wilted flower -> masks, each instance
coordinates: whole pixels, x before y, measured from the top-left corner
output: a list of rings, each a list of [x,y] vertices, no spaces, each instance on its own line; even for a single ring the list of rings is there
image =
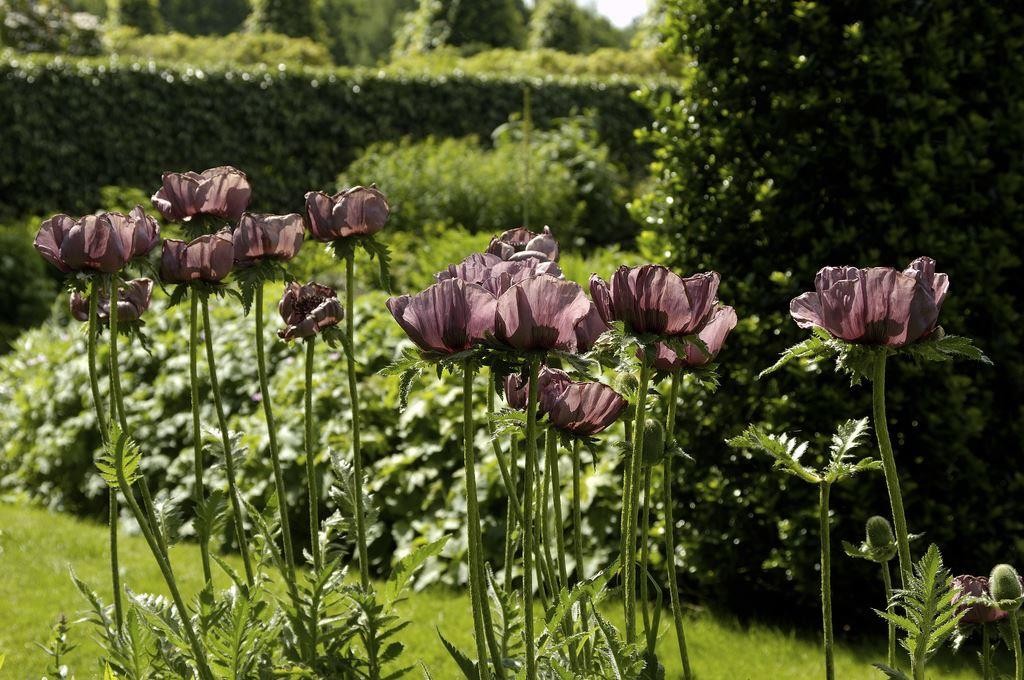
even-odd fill
[[[685,355],[681,356],[667,344],[660,342],[655,345],[655,355],[652,362],[655,369],[661,371],[672,372],[684,367],[694,368],[706,365],[717,357],[727,337],[737,324],[737,315],[732,307],[719,304],[706,324],[698,333],[698,338],[705,344],[704,349],[691,342],[687,342]]]
[[[425,351],[441,354],[452,354],[468,349],[492,331],[494,327],[496,298],[481,286],[456,279],[450,279],[435,284],[415,295],[405,295],[388,299],[387,306],[396,320],[414,343]]]
[[[141,206],[137,206],[126,216],[117,212],[107,212],[83,217],[77,220],[65,214],[58,214],[43,222],[34,240],[34,245],[43,257],[63,272],[90,270],[111,273],[119,271],[133,258],[149,253],[159,240],[159,227],[156,221],[145,214]]]
[[[136,321],[147,311],[150,305],[153,286],[153,281],[148,278],[139,278],[128,281],[118,292],[117,315],[118,322]],[[70,297],[70,310],[73,317],[77,320],[83,322],[88,321],[89,313],[89,299],[76,290]],[[110,312],[110,300],[109,293],[105,290],[101,290],[97,305],[97,317],[103,321],[109,320]]]
[[[211,216],[231,221],[237,221],[248,206],[251,196],[251,188],[245,173],[231,166],[220,166],[197,173],[190,171],[182,173],[163,173],[162,186],[151,198],[153,206],[167,219],[173,221],[188,221],[195,216]]]
[[[503,260],[534,259],[557,261],[559,257],[559,245],[546,225],[540,234],[521,227],[505,231],[499,236],[491,239],[487,252],[497,256]]]
[[[514,349],[523,351],[544,350],[587,351],[605,328],[599,314],[580,286],[574,282],[561,280],[549,275],[538,275],[513,285],[496,299],[495,339]]]
[[[234,260],[235,264],[241,267],[251,266],[266,259],[288,260],[295,256],[302,246],[305,228],[301,217],[297,212],[285,215],[268,215],[244,212],[233,234]]]
[[[564,371],[546,366],[541,366],[538,375],[538,385],[539,409],[541,413],[546,412],[545,405],[554,397],[561,393],[571,382],[569,375]],[[529,375],[511,374],[504,379],[504,393],[507,404],[512,408],[519,410],[524,410],[528,407],[529,387]]]
[[[562,278],[562,271],[555,262],[533,258],[514,261],[506,261],[491,253],[474,253],[458,264],[451,265],[434,276],[437,281],[456,278],[480,285],[498,296],[513,285],[528,278],[541,274]]]
[[[384,227],[389,217],[390,208],[384,194],[373,185],[369,187],[355,186],[332,196],[320,191],[308,192],[305,197],[306,201],[306,209],[311,231],[315,239],[322,241],[331,241],[352,236],[372,235]]]
[[[230,231],[222,230],[214,234],[202,235],[188,242],[172,239],[164,239],[160,273],[162,280],[167,283],[184,283],[194,281],[219,282],[231,272],[234,259],[233,237]]]
[[[587,437],[592,436],[608,428],[619,418],[626,406],[626,400],[608,386],[597,382],[572,382],[557,395],[546,400],[545,411],[552,426],[577,437]]]
[[[692,334],[704,327],[715,308],[719,277],[716,272],[700,273],[684,279],[663,266],[649,264],[631,268],[622,266],[613,275],[610,286],[594,274],[590,280],[591,293],[604,321],[618,320],[624,322],[628,330],[637,333],[671,336]]]
[[[806,292],[791,301],[790,310],[798,325],[804,328],[821,327],[837,338],[850,342],[897,347],[901,347],[927,336],[936,329],[939,313],[949,287],[948,275],[935,272],[935,262],[931,258],[921,257],[912,262],[904,272],[884,267],[861,269],[853,267],[824,267],[815,277],[815,292]]]
[[[279,305],[279,311],[287,328],[279,329],[278,336],[286,340],[311,337],[326,327],[337,325],[344,317],[344,310],[333,289],[329,287],[313,282],[303,285],[293,282],[288,282]]]

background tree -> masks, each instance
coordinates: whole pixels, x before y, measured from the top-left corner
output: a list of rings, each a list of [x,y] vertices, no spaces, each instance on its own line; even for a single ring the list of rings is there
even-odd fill
[[[396,40],[395,50],[398,54],[426,51],[446,45],[461,47],[469,51],[490,47],[522,47],[525,40],[525,8],[520,0],[420,0],[419,6],[408,14]]]
[[[335,63],[355,65],[374,65],[387,58],[395,40],[396,26],[400,25],[406,14],[417,7],[417,0],[320,0],[317,9],[324,32],[323,40],[330,50]]]
[[[587,53],[601,47],[611,47],[626,48],[629,42],[626,32],[616,28],[607,18],[599,14],[592,8],[581,7],[573,0],[538,0],[530,18],[528,44],[531,49],[548,48],[571,53]]]
[[[313,6],[312,0],[252,0],[252,12],[247,21],[248,28],[255,32],[267,32],[278,33],[294,37],[318,37],[318,26]]]
[[[250,0],[159,0],[160,12],[168,27],[175,31],[192,35],[219,34],[227,34],[237,30],[242,26],[250,11]]]
[[[157,0],[108,0],[107,13],[108,20],[112,25],[129,27],[137,29],[142,34],[161,32],[164,27]]]

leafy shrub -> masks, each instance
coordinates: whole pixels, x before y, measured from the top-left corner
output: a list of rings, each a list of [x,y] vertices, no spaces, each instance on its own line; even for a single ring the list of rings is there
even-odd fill
[[[297,38],[275,33],[237,33],[224,36],[195,36],[178,33],[155,35],[142,35],[130,28],[107,30],[104,41],[107,51],[117,56],[135,59],[151,59],[166,62],[178,62],[207,68],[212,65],[237,65],[241,66],[262,64],[274,66],[281,64],[316,66],[326,66],[332,63],[331,56],[325,47],[309,38],[301,37]]]
[[[95,16],[80,12],[70,12],[64,4],[55,0],[36,1],[30,0],[0,0],[0,47],[7,47],[22,52],[42,52],[72,55],[98,55],[102,49],[98,29],[98,21]]]
[[[252,11],[247,22],[248,27],[255,32],[264,32],[277,33],[293,37],[315,37],[318,33],[312,0],[252,0]]]
[[[548,48],[570,53],[586,53],[602,47],[614,47],[623,48],[627,46],[625,32],[618,29],[605,17],[601,15],[592,7],[581,7],[573,0],[539,0],[532,11],[530,19],[528,44],[531,49]]]
[[[170,30],[190,35],[227,34],[238,30],[250,12],[251,6],[249,0],[160,0],[159,5],[160,13]]]
[[[14,225],[0,225],[0,299],[5,301],[0,314],[0,354],[9,350],[9,343],[14,340],[23,328],[41,323],[48,318],[58,288],[56,280],[50,276],[45,263],[38,256],[32,246],[32,239],[38,223],[34,220]]]
[[[159,12],[158,0],[108,0],[108,21],[115,26],[131,27],[144,34],[158,33],[164,29],[164,24]]]
[[[533,113],[538,128],[576,109],[595,109],[595,127],[616,161],[636,170],[647,157],[633,145],[633,130],[649,121],[649,113],[629,96],[636,85],[585,80],[533,80],[516,77],[460,76],[433,77],[314,69],[200,69],[104,60],[20,60],[0,63],[0,126],[4,131],[4,153],[0,157],[0,210],[17,215],[59,210],[79,213],[95,209],[98,188],[107,185],[155,187],[165,169],[203,168],[228,163],[247,169],[259,191],[254,197],[256,210],[297,210],[307,189],[330,186],[340,170],[355,158],[359,149],[373,142],[431,135],[459,136],[488,134],[521,107],[523,86],[534,89]],[[132,115],[111,119],[111,110],[132,110]]]
[[[805,490],[764,483],[764,466],[737,455],[723,456],[718,443],[753,416],[779,427],[826,432],[836,420],[869,414],[870,389],[853,389],[820,365],[756,381],[771,356],[804,335],[786,314],[789,299],[812,286],[815,271],[824,264],[904,265],[919,254],[933,255],[953,287],[941,320],[950,331],[974,337],[995,362],[996,370],[964,365],[923,367],[895,361],[889,381],[890,425],[904,482],[909,526],[940,546],[955,572],[984,572],[1022,532],[1015,503],[1022,484],[1024,361],[1021,338],[1021,250],[1024,233],[1024,161],[1017,150],[1024,141],[1024,17],[995,3],[933,2],[926,6],[880,0],[862,3],[790,3],[675,0],[667,3],[666,44],[676,57],[695,59],[694,78],[685,98],[657,95],[648,98],[657,119],[647,136],[656,146],[656,189],[634,208],[652,229],[641,242],[644,252],[688,271],[713,267],[722,273],[722,298],[735,305],[742,319],[722,359],[724,389],[694,410],[691,449],[698,459],[680,502],[689,507],[686,528],[696,549],[688,553],[695,583],[736,609],[794,611],[794,603],[813,606],[814,517],[792,510]],[[881,479],[842,490],[836,498],[836,536],[857,541],[866,516],[889,510]],[[862,602],[877,595],[852,587],[837,594],[838,618],[864,612]],[[865,565],[837,560],[836,582],[869,584],[874,575]],[[716,549],[728,536],[730,550]]]
[[[404,23],[398,30],[395,46],[396,54],[424,52],[446,46],[459,46],[474,50],[490,47],[521,47],[524,40],[524,13],[515,0],[476,0],[472,3],[459,0],[419,0],[417,8],[406,15]]]

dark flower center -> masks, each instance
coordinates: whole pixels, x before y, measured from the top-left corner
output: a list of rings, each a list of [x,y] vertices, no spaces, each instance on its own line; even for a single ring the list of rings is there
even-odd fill
[[[303,317],[307,317],[320,305],[327,299],[323,296],[317,295],[307,295],[299,298],[295,305],[295,311]]]

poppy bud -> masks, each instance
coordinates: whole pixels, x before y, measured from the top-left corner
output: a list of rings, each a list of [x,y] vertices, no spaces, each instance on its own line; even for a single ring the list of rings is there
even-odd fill
[[[1020,607],[1023,594],[1020,579],[1016,571],[1010,564],[1000,564],[993,568],[989,580],[989,587],[991,596],[1003,611],[1014,611]]]
[[[895,540],[892,528],[888,520],[884,517],[875,515],[869,518],[866,523],[866,539],[868,546],[875,549],[879,549],[887,547],[893,544]]]
[[[665,453],[665,433],[664,428],[660,421],[652,419],[648,419],[645,424],[643,444],[643,464],[650,466],[655,465],[662,461]]]

